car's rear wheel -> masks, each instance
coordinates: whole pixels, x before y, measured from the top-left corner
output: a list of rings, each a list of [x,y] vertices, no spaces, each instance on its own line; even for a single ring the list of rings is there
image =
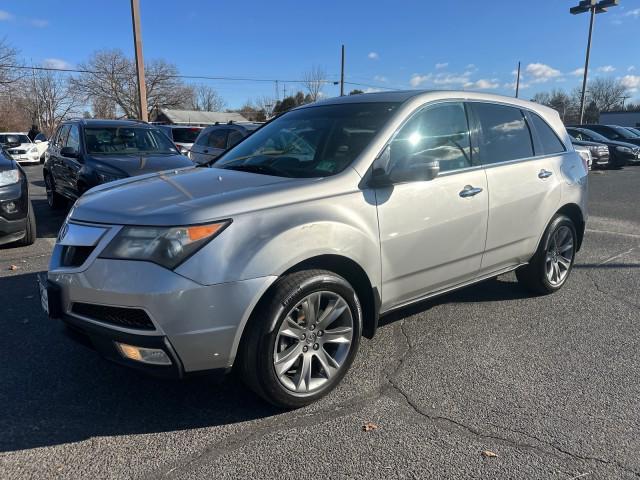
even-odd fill
[[[260,303],[246,328],[239,359],[242,376],[247,385],[272,404],[287,408],[297,408],[310,404],[330,392],[341,380],[348,370],[358,349],[362,327],[362,312],[356,292],[345,279],[329,271],[317,270],[309,270],[292,273],[280,279],[265,299]]]
[[[560,289],[566,282],[572,270],[577,246],[577,238],[575,226],[571,219],[564,215],[556,215],[549,225],[536,252],[528,264],[516,270],[516,275],[520,283],[533,292],[540,294],[552,293]]]
[[[44,178],[46,193],[47,201],[50,208],[55,209],[59,209],[63,208],[67,204],[66,199],[55,191],[55,186],[54,181],[50,173],[45,173]]]

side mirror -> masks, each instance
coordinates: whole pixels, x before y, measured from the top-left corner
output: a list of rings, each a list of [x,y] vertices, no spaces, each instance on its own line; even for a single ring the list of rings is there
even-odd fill
[[[382,165],[374,166],[372,173],[372,186],[377,187],[387,186],[399,183],[413,182],[418,181],[428,181],[437,177],[440,170],[439,162],[423,152],[414,153],[398,161],[395,165],[389,166],[388,149],[380,158]],[[383,164],[387,168],[382,168]]]
[[[42,140],[38,140],[40,139],[36,140],[33,142],[36,144],[42,143]]]
[[[61,155],[65,157],[72,158],[76,158],[80,157],[78,152],[75,148],[71,147],[63,147],[60,152]]]

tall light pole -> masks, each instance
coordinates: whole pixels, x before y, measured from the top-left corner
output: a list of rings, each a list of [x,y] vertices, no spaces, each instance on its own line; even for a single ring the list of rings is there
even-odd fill
[[[148,121],[148,110],[145,79],[144,64],[142,49],[142,40],[140,24],[140,15],[139,0],[131,0],[131,8],[134,42],[138,90],[139,113],[140,119],[146,122]]]
[[[519,60],[517,70],[516,86],[515,97],[518,98],[519,94],[520,77],[521,63]]]
[[[588,39],[582,87],[580,107],[580,124],[583,124],[584,114],[584,107],[587,83],[588,72],[594,20],[596,14],[606,12],[608,7],[618,6],[619,0],[581,0],[578,6],[570,8],[570,13],[574,15],[590,12],[590,22]]]
[[[341,63],[340,84],[340,96],[344,96],[344,78],[345,56],[345,48],[344,43],[341,48]]]

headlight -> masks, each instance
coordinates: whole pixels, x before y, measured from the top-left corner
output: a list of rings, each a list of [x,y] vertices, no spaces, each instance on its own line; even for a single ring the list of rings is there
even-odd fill
[[[176,227],[124,227],[105,249],[99,257],[103,258],[150,261],[172,270],[211,240],[222,232],[232,222],[228,220],[212,224]]]
[[[9,185],[14,184],[20,181],[21,173],[20,175],[20,170],[16,169],[10,170],[0,171],[0,187]]]
[[[618,146],[617,145],[616,150],[623,153],[633,153],[633,151],[631,148],[623,146]]]
[[[97,174],[100,184],[107,183],[118,180],[123,178],[125,177],[118,176],[110,173],[98,171]]]
[[[32,146],[27,152],[29,154],[33,153],[37,153],[37,148],[36,146]]]

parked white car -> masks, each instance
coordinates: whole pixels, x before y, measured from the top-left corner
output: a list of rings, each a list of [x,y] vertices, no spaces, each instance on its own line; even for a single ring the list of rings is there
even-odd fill
[[[43,140],[37,137],[35,142],[31,141],[27,134],[20,132],[8,132],[0,134],[0,142],[15,161],[22,163],[39,163],[43,157],[48,146],[48,142],[43,134],[39,134],[38,136],[42,135]]]

